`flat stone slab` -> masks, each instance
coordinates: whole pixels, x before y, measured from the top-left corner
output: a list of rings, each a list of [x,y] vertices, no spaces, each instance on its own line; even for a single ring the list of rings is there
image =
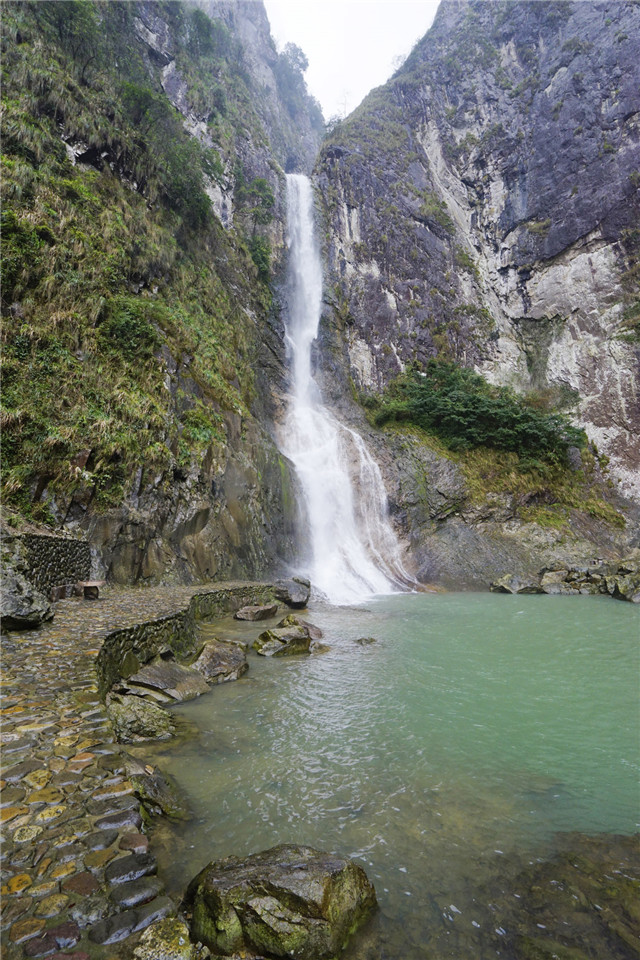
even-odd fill
[[[155,858],[148,853],[140,854],[133,853],[122,857],[108,865],[105,870],[105,880],[112,884],[122,884],[156,872],[157,867]]]
[[[129,677],[128,683],[161,691],[177,701],[184,701],[189,700],[208,692],[208,687],[202,675],[198,671],[174,662],[166,661],[147,664],[135,674]]]
[[[164,883],[156,876],[146,876],[114,886],[109,890],[109,898],[120,907],[131,908],[148,902],[164,892]]]

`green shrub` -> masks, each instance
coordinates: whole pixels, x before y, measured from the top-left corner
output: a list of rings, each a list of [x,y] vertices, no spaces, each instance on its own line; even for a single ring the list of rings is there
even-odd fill
[[[154,308],[138,298],[125,296],[119,296],[109,300],[105,308],[105,319],[100,326],[100,336],[104,344],[119,355],[129,360],[150,356],[159,341],[158,335],[152,324],[154,317]]]
[[[569,446],[583,446],[586,441],[584,432],[574,427],[562,415],[542,413],[528,405],[526,401],[505,388],[492,386],[476,373],[447,362],[432,360],[428,363],[426,375],[412,371],[400,377],[383,398],[374,421],[379,425],[391,421],[408,421],[437,436],[452,450],[467,450],[483,446],[516,453],[520,457],[522,469],[529,470],[540,461],[550,463],[565,463]]]
[[[257,235],[252,237],[249,243],[249,248],[252,259],[258,269],[259,278],[265,282],[270,279],[271,248],[269,241],[265,238]]]

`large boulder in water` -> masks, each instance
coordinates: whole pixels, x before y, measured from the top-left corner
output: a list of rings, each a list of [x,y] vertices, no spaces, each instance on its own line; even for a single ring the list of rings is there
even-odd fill
[[[315,625],[293,614],[289,614],[280,621],[277,625],[278,628],[293,627],[302,627],[306,629],[311,639],[315,641],[322,639],[323,633],[321,629]]]
[[[192,668],[198,671],[202,675],[206,682],[210,684],[236,680],[247,671],[248,667],[246,656],[242,648],[234,644],[224,643],[217,640],[210,640],[205,645],[195,661],[191,664]]]
[[[253,648],[262,656],[279,657],[310,653],[311,640],[309,632],[304,626],[293,626],[264,631],[253,643]]]
[[[292,608],[302,608],[307,605],[310,595],[310,580],[300,577],[293,577],[292,579],[275,581],[273,591],[274,595],[277,599],[282,601]]]
[[[294,845],[282,845],[244,859],[232,857],[210,863],[191,882],[186,892],[185,907],[192,912],[191,929],[192,939],[205,943],[215,955],[245,954],[269,957],[292,957],[296,960],[325,960],[339,955],[352,931],[364,921],[376,907],[375,890],[362,869],[351,860],[322,853],[310,847]]]

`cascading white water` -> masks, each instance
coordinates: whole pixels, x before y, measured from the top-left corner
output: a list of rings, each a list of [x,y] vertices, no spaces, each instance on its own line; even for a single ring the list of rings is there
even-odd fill
[[[322,272],[320,256],[314,237],[313,196],[309,179],[305,175],[289,174],[287,178],[289,269],[289,305],[286,335],[291,359],[293,384],[282,442],[283,451],[295,464],[307,502],[312,556],[311,582],[334,603],[349,603],[361,601],[374,594],[391,592],[411,581],[403,569],[398,541],[388,519],[386,493],[380,471],[359,434],[340,423],[322,403],[319,389],[311,374],[311,346],[317,335],[322,301]]]

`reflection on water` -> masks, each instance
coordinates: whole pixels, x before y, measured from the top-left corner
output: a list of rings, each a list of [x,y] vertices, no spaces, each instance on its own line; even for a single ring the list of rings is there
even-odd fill
[[[271,661],[250,654],[250,670],[244,679],[215,688],[211,695],[177,708],[201,731],[199,739],[181,745],[174,756],[171,745],[156,748],[161,766],[175,774],[189,795],[197,818],[158,834],[174,890],[181,889],[208,860],[230,854],[244,855],[285,841],[305,843],[358,858],[375,883],[382,910],[372,929],[352,949],[368,956],[419,957],[497,956],[502,941],[491,910],[529,860],[554,854],[556,831],[632,833],[636,829],[638,754],[638,612],[629,605],[600,598],[505,597],[486,594],[388,596],[361,608],[311,607],[308,617],[323,628],[331,650],[322,656]],[[265,626],[228,620],[202,631],[251,640]],[[377,637],[377,643],[362,647],[353,641],[364,635]]]

